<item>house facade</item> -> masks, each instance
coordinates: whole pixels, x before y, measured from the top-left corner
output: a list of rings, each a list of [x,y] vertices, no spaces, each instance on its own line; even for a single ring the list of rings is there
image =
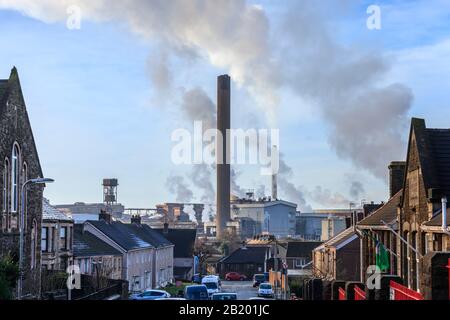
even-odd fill
[[[77,224],[74,229],[74,244],[73,248],[74,260],[74,264],[79,266],[81,274],[85,274],[93,276],[98,276],[100,275],[109,279],[113,279],[117,280],[122,279],[123,255],[120,251],[100,239],[89,232],[83,231],[83,224]]]
[[[445,200],[450,198],[450,129],[432,129],[426,128],[425,120],[413,118],[411,126],[408,146],[404,184],[397,220],[399,227],[399,232],[408,245],[401,241],[396,241],[400,260],[397,267],[397,273],[404,281],[405,285],[414,290],[421,292],[424,288],[421,282],[424,272],[422,262],[425,255],[430,252],[450,252],[450,239],[448,231],[448,221],[442,222],[442,213],[444,206],[446,210]]]
[[[122,253],[122,279],[129,281],[129,291],[134,292],[141,291],[163,286],[168,283],[173,281],[173,251],[174,245],[158,233],[147,225],[140,223],[140,219],[132,219],[132,223],[126,224],[117,221],[113,221],[110,215],[102,213],[98,221],[86,221],[83,225],[83,232],[89,232],[117,250]]]
[[[23,283],[22,298],[39,298],[41,290],[41,233],[43,185],[28,185],[22,197],[21,187],[28,179],[43,177],[42,171],[21,87],[17,69],[13,67],[9,79],[0,80],[0,172],[1,176],[0,183],[1,192],[0,197],[1,208],[0,229],[0,258],[9,255],[17,262],[19,261],[20,215],[23,208],[24,220]]]
[[[289,241],[287,245],[286,260],[287,265],[289,270],[301,270],[305,268],[310,265],[311,265],[312,261],[312,251],[323,243],[316,241]]]
[[[197,230],[198,229],[186,229],[168,228],[167,223],[163,229],[154,229],[157,231],[174,245],[173,256],[173,275],[175,279],[186,280],[192,280],[194,264],[194,252]]]
[[[43,210],[41,234],[41,264],[43,270],[53,270],[66,271],[66,268],[73,263],[73,235],[74,225],[73,220],[52,206],[50,204],[48,200],[44,198],[42,204]]]

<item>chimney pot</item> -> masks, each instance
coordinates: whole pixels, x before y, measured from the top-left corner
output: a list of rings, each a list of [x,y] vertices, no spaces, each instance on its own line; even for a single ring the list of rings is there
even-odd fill
[[[111,214],[107,213],[105,209],[104,211],[103,208],[100,212],[99,216],[99,220],[102,221],[106,222],[107,223],[111,223],[112,219]]]
[[[141,216],[139,215],[133,215],[131,218],[131,222],[132,224],[141,225]]]

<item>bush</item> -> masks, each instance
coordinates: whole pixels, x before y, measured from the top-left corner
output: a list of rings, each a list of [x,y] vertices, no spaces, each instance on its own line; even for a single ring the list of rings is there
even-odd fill
[[[18,264],[14,262],[12,258],[8,255],[9,256],[3,257],[0,261],[0,300],[12,300],[13,296],[12,292],[14,288],[19,277],[19,269]]]
[[[179,285],[180,286],[174,285],[170,285],[166,286],[163,290],[167,291],[172,297],[174,297],[178,295],[179,291],[183,291],[184,292],[185,287],[191,285],[193,285],[193,283],[188,282],[184,282]]]

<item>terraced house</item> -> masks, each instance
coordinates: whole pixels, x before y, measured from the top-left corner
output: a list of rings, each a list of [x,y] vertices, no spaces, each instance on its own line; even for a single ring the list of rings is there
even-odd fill
[[[41,284],[41,246],[40,242],[41,236],[42,206],[44,184],[27,184],[27,188],[22,188],[29,179],[43,177],[42,171],[24,99],[17,69],[13,68],[8,79],[0,80],[0,159],[1,163],[0,170],[1,175],[0,186],[1,191],[0,198],[1,207],[0,230],[0,257],[11,255],[15,261],[19,261],[19,250],[21,213],[23,213],[23,228],[24,232],[23,251],[23,283],[22,298],[36,298],[40,296]]]
[[[428,268],[429,262],[426,258],[435,252],[450,252],[450,234],[448,228],[449,223],[448,219],[443,221],[442,213],[446,211],[446,199],[450,199],[450,129],[431,129],[426,127],[425,120],[414,118],[411,125],[406,165],[406,175],[400,205],[401,209],[398,215],[397,220],[402,237],[407,241],[408,245],[402,242],[398,242],[398,251],[400,255],[400,263],[398,263],[398,273],[403,279],[405,284],[411,289],[426,293],[432,285],[426,281],[431,272]]]
[[[136,292],[164,286],[168,283],[173,281],[174,252],[174,245],[158,232],[147,225],[141,223],[140,217],[133,217],[131,223],[128,224],[117,221],[113,221],[111,216],[103,211],[99,217],[99,221],[86,221],[83,225],[81,232],[88,232],[90,233],[118,251],[122,256],[122,274],[121,279],[129,281],[129,291]]]

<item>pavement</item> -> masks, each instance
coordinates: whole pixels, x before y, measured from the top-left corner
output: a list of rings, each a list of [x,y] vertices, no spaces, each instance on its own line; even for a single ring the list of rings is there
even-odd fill
[[[247,300],[252,297],[257,297],[257,288],[253,288],[253,282],[251,281],[227,281],[223,280],[222,283],[222,292],[238,293],[237,294],[238,300]]]

